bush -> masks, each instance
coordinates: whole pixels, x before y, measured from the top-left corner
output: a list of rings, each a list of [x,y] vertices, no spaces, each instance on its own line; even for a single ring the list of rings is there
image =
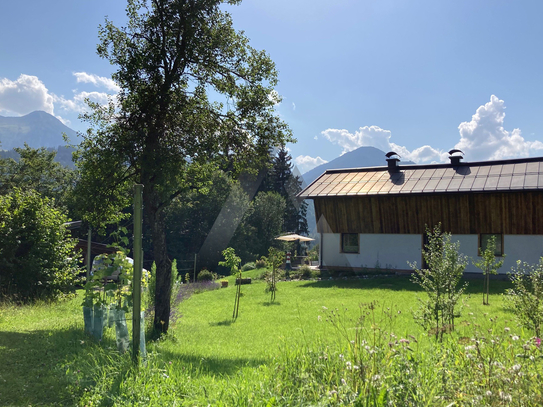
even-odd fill
[[[541,336],[541,329],[543,325],[543,259],[542,257],[537,265],[531,265],[518,261],[516,269],[510,276],[514,288],[507,290],[507,297],[509,301],[509,306],[522,326],[533,331],[539,339]]]
[[[310,267],[307,265],[303,265],[298,269],[298,273],[301,279],[311,279],[320,277],[320,270],[315,270]]]
[[[264,268],[266,267],[267,261],[265,257],[264,256],[260,259],[255,261],[255,268],[257,269]]]
[[[0,197],[0,294],[16,301],[27,301],[39,298],[55,299],[73,290],[78,275],[78,255],[75,251],[76,239],[71,238],[63,224],[69,220],[62,212],[54,207],[54,202],[47,198],[43,198],[33,191],[23,192],[17,188],[8,194]]]
[[[244,264],[241,269],[242,272],[248,271],[256,269],[255,263],[254,262],[251,262]]]
[[[197,281],[201,282],[202,281],[212,281],[214,278],[214,276],[212,272],[206,269],[202,269],[198,274],[197,277]]]

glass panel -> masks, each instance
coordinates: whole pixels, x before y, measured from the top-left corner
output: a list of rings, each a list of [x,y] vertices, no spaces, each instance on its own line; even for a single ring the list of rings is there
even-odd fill
[[[503,254],[502,239],[502,235],[500,234],[481,234],[481,240],[480,238],[481,246],[481,251],[485,251],[491,238],[495,236],[495,253],[494,251],[495,256],[502,256]]]
[[[359,251],[359,239],[358,234],[354,233],[350,233],[348,234],[342,234],[342,252],[345,253],[358,253]]]

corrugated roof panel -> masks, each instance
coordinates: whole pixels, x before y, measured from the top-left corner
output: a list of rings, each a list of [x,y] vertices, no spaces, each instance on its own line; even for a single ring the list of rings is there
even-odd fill
[[[488,176],[491,166],[481,166],[478,171],[477,176],[480,177],[484,177]]]
[[[321,191],[320,191],[319,195],[329,195],[333,190],[336,186],[337,184],[330,183],[325,186],[325,188]]]
[[[337,195],[339,191],[340,191],[345,187],[345,183],[335,183],[333,188],[328,192],[328,195]]]
[[[512,174],[504,175],[502,174],[499,178],[497,189],[502,190],[506,189],[510,189],[512,180]],[[511,171],[512,173],[512,168]]]
[[[353,187],[356,183],[349,182],[345,182],[343,187],[340,191],[338,191],[337,195],[346,195]]]
[[[374,172],[366,171],[363,176],[360,180],[362,182],[366,182],[371,179],[374,175]]]
[[[514,164],[505,164],[502,166],[502,170],[500,174],[501,175],[512,175],[514,170]]]
[[[516,163],[518,164],[514,164],[513,174],[516,175],[520,175],[520,174],[524,175],[526,172],[527,167],[527,163]]]
[[[463,178],[453,178],[449,184],[447,190],[449,192],[454,192],[458,191],[463,180]]]
[[[446,168],[437,168],[434,173],[433,176],[435,178],[442,178],[444,176]]]
[[[484,188],[487,178],[485,177],[476,177],[473,184],[471,188],[472,191],[482,191]]]
[[[388,194],[395,185],[392,181],[388,180],[384,182],[384,186],[379,190],[379,194]]]
[[[448,167],[450,168],[446,168],[444,174],[443,173],[442,178],[453,178],[456,173],[455,169]]]
[[[527,163],[526,173],[538,173],[539,171],[539,163],[537,162],[529,162],[531,163]]]
[[[543,174],[539,174],[538,177],[538,188],[543,188]]]
[[[328,184],[321,183],[319,184],[314,185],[314,189],[313,187],[310,194],[308,191],[307,195],[310,195],[315,196],[320,194],[320,193]]]
[[[354,182],[358,182],[362,180],[368,173],[366,172],[357,172],[351,181]]]
[[[428,182],[425,186],[423,192],[425,193],[429,193],[434,192],[437,186],[441,179],[435,178],[428,180]]]
[[[494,176],[492,177],[488,177],[486,180],[486,182],[484,188],[486,190],[496,190],[498,184],[499,178],[500,177]]]
[[[480,167],[472,167],[471,170],[470,176],[476,177],[478,175]]]
[[[512,189],[523,189],[525,181],[525,175],[513,175],[510,187]]]
[[[385,181],[377,181],[372,187],[368,194],[378,194],[385,184]]]
[[[353,179],[357,174],[357,172],[350,172],[352,173],[348,173],[348,174],[344,179],[343,181],[346,182],[351,182]]]
[[[539,175],[535,173],[533,174],[528,174],[525,176],[524,187],[527,188],[537,188],[538,184],[538,179]]]
[[[448,177],[446,178],[442,178],[439,182],[435,189],[436,192],[445,192],[447,189],[452,179],[452,177]]]
[[[382,177],[384,173],[382,172],[375,172],[374,174],[373,172],[373,176],[370,179],[370,181],[377,181]]]
[[[500,164],[496,164],[498,165],[491,165],[490,168],[489,174],[490,176],[495,175],[500,175],[502,169],[502,165]]]
[[[415,180],[409,180],[405,182],[402,187],[399,191],[399,193],[411,193],[413,188],[415,185],[417,181]]]
[[[373,186],[377,181],[370,181],[361,184],[357,191],[357,194],[366,194],[370,191]]]
[[[338,174],[338,176],[334,181],[334,183],[338,183],[345,182],[344,180],[351,174],[347,172],[346,173],[342,173]]]
[[[426,169],[422,175],[421,178],[432,178],[433,174],[435,173],[436,169]]]
[[[460,190],[466,191],[471,189],[474,182],[476,178],[472,176],[468,176],[463,179],[459,187],[459,191]]]
[[[539,165],[538,173],[541,173],[539,174],[543,173],[543,162],[540,162]]]
[[[422,179],[418,180],[412,190],[412,192],[419,192],[419,193],[423,191],[425,187],[429,180],[427,179]]]

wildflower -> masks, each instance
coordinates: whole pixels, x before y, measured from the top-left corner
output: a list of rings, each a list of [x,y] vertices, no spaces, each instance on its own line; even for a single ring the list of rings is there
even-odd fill
[[[351,370],[352,365],[350,361],[348,361],[347,360],[346,365],[347,370]]]
[[[488,397],[492,396],[492,392],[489,390],[484,394]]]
[[[401,343],[404,343],[409,344],[410,342],[409,340],[402,338],[398,341]]]
[[[355,365],[353,365],[353,369],[355,370],[359,370],[360,369],[359,366]]]
[[[541,343],[541,339],[536,337],[534,341],[535,341],[535,345],[538,347],[540,347]]]
[[[347,383],[345,379],[343,377],[341,380],[342,385],[346,385]]]
[[[515,335],[514,335],[510,338],[514,341],[519,340],[519,336]]]
[[[340,360],[344,360],[344,355],[342,354],[340,354],[339,357]]]
[[[509,332],[510,330],[510,328],[509,327],[505,327],[504,330],[505,332]]]
[[[521,369],[521,365],[520,364],[516,364],[512,366],[512,369],[515,371],[519,371]]]
[[[475,346],[473,345],[468,345],[470,346],[466,346],[465,349],[467,351],[469,351],[475,349]]]

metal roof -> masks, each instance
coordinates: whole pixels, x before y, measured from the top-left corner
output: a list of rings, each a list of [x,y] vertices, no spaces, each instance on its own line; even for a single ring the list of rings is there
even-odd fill
[[[355,196],[391,194],[424,194],[470,192],[493,192],[527,190],[543,190],[543,157],[477,162],[463,162],[458,165],[446,164],[416,165],[398,166],[398,172],[389,172],[388,167],[377,167],[346,169],[328,170],[297,195],[302,198],[311,198],[333,196]]]

